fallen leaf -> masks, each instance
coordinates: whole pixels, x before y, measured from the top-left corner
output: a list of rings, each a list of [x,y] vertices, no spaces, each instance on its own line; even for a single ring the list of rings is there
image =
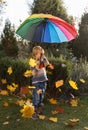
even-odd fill
[[[45,115],[39,115],[39,119],[44,120],[45,119]]]
[[[69,121],[64,124],[67,126],[72,127],[76,125],[77,125],[77,124],[79,121],[79,119],[73,118],[74,119],[69,119]]]
[[[57,100],[56,100],[52,98],[48,100],[50,101],[49,102],[54,105],[58,103]]]
[[[5,121],[4,123],[3,121],[3,125],[8,125],[9,123],[9,121]]]
[[[78,100],[76,99],[72,99],[70,102],[71,106],[76,107],[77,107],[78,103]]]
[[[80,119],[76,118],[72,118],[74,119],[70,119],[68,120],[74,123],[79,122]]]
[[[51,112],[53,113],[52,114],[54,115],[59,113],[59,112],[55,110]]]
[[[63,111],[62,106],[61,108],[60,106],[56,108],[56,112],[57,111],[60,113],[64,113],[64,109]]]
[[[60,80],[55,83],[56,87],[57,88],[63,85],[64,83],[64,81],[62,80]]]
[[[1,90],[0,93],[2,95],[6,95],[7,97],[8,93],[6,90]]]
[[[85,130],[88,130],[88,127],[84,127]]]
[[[58,120],[58,119],[54,117],[50,117],[49,120],[56,123]]]
[[[8,102],[6,102],[2,105],[5,107],[8,107],[9,106]]]

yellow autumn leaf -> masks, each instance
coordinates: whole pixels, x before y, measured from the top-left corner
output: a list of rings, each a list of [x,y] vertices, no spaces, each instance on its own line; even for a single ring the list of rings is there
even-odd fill
[[[29,105],[25,105],[24,104],[23,109],[20,110],[21,114],[22,112],[22,117],[27,118],[31,118],[34,113],[34,108],[31,104]]]
[[[9,106],[8,102],[6,102],[2,105],[5,107],[8,107]]]
[[[28,88],[33,89],[37,87],[34,86],[28,86]]]
[[[44,120],[45,119],[45,115],[39,115],[39,117],[38,115],[39,119]]]
[[[54,115],[59,113],[60,112],[55,110],[51,112],[53,113],[52,114]]]
[[[37,92],[37,94],[41,94],[42,93],[42,89],[39,89]]]
[[[4,123],[3,121],[3,125],[8,125],[9,123],[9,121],[5,121]]]
[[[50,103],[55,105],[56,103],[57,105],[57,100],[56,100],[52,98],[50,99],[49,100]]]
[[[0,93],[2,95],[8,95],[8,92],[5,90],[1,90]]]
[[[56,87],[57,88],[63,85],[64,83],[64,81],[62,80],[60,80],[55,83]]]
[[[7,80],[5,79],[1,79],[1,83],[4,84],[8,83],[7,82]]]
[[[78,100],[76,99],[72,99],[70,102],[71,106],[76,107],[77,107],[78,103]]]
[[[36,65],[36,59],[35,61],[32,57],[29,61],[29,65],[32,67],[35,67]]]
[[[12,85],[14,88],[18,88],[18,84],[12,83]]]
[[[56,123],[58,120],[58,119],[54,117],[50,117],[49,120]]]
[[[13,73],[12,67],[8,67],[7,73],[10,75]]]
[[[30,70],[26,70],[24,73],[24,75],[26,78],[31,76],[32,75],[32,71]]]
[[[13,92],[17,89],[11,85],[7,85],[7,89],[11,91],[12,92]]]
[[[85,83],[86,81],[84,79],[80,79],[80,82]]]
[[[72,81],[74,80],[69,80],[69,83],[72,88],[76,90],[78,90],[78,86],[77,86],[76,82]]]

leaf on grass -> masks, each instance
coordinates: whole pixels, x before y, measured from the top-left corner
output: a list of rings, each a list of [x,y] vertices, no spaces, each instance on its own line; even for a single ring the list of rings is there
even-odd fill
[[[54,105],[58,103],[57,100],[56,100],[52,98],[48,100],[50,101],[49,102]]]
[[[39,115],[39,119],[44,120],[45,119],[45,115]]]
[[[64,124],[67,126],[72,127],[76,125],[77,125],[77,124],[79,121],[79,119],[75,118],[71,119],[69,119],[69,121]]]
[[[8,83],[7,82],[7,80],[5,79],[1,79],[1,83],[4,84]]]
[[[74,119],[69,119],[69,121],[74,123],[79,122],[80,119],[76,118],[72,118]]]
[[[35,61],[32,57],[29,61],[29,65],[32,67],[35,67],[36,65],[36,59]]]
[[[84,130],[88,130],[88,127],[84,127]]]
[[[69,80],[69,83],[72,88],[76,90],[78,90],[78,86],[77,86],[76,82],[72,81],[74,80]]]
[[[5,107],[8,107],[9,106],[8,102],[6,102],[2,105]]]
[[[76,99],[72,99],[70,102],[71,106],[76,107],[77,107],[78,103],[78,100]]]
[[[13,72],[12,67],[8,67],[7,72],[10,76]]]
[[[63,111],[62,106],[61,108],[60,106],[56,108],[56,112],[57,111],[60,113],[64,113],[64,109]]]
[[[80,79],[80,82],[85,83],[86,81],[84,79]]]
[[[57,88],[61,87],[64,83],[64,81],[62,80],[60,80],[55,83],[56,87]]]
[[[39,89],[37,92],[37,94],[41,94],[42,93],[42,89]]]
[[[3,125],[8,125],[9,123],[9,121],[5,121],[4,123],[3,121]]]
[[[53,113],[52,114],[54,115],[59,113],[59,112],[55,110],[51,112]]]
[[[8,93],[6,90],[1,90],[0,93],[2,95],[6,95],[7,97]]]
[[[32,75],[32,71],[30,70],[26,70],[26,72],[24,72],[24,75],[26,78],[31,76]]]
[[[54,117],[50,117],[49,120],[56,123],[58,120],[58,119]]]

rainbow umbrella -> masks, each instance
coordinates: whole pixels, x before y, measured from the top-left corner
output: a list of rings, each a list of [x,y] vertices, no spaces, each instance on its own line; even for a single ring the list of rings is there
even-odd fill
[[[76,38],[77,34],[77,33],[76,29],[72,25],[61,19],[52,15],[48,14],[34,14],[32,15],[25,20],[19,27],[16,32],[19,35],[23,38],[31,42],[39,42],[41,43],[45,42],[50,43],[58,43],[67,42],[72,40]]]

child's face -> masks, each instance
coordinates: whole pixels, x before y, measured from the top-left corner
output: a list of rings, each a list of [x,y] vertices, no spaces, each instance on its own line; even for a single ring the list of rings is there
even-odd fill
[[[41,50],[38,50],[36,56],[35,56],[37,60],[39,60],[41,56]]]

